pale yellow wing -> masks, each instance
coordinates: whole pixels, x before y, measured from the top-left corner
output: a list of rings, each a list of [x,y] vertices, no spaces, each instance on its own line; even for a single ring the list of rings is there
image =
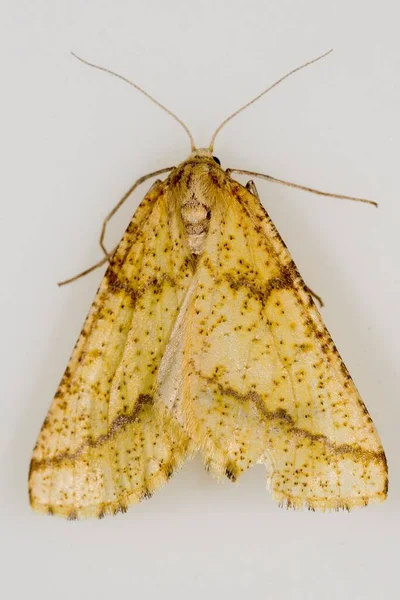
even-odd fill
[[[186,299],[186,308],[172,335],[173,344],[167,349],[165,368],[160,371],[160,397],[170,413],[185,426],[197,447],[202,450],[206,463],[216,475],[225,474],[233,480],[255,462],[266,462],[272,494],[279,502],[296,507],[304,505],[316,510],[349,508],[385,498],[387,490],[387,468],[382,446],[370,417],[283,242],[257,199],[239,184],[229,179],[220,191],[212,215],[207,241]],[[179,380],[174,375],[174,369],[184,374]]]
[[[178,468],[188,453],[189,439],[172,420],[155,414],[153,403],[155,375],[193,272],[191,257],[186,245],[179,214],[168,204],[168,185],[161,183],[144,198],[115,254],[102,282],[40,434],[32,458],[29,483],[31,504],[35,510],[72,518],[103,515],[110,512],[124,511],[129,504],[149,495]]]

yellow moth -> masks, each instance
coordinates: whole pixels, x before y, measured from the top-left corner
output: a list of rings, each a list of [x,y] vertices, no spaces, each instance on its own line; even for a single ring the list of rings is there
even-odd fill
[[[116,513],[152,494],[190,457],[199,452],[210,474],[234,481],[254,463],[266,464],[268,485],[274,498],[282,505],[322,510],[347,509],[386,499],[388,466],[377,432],[353,382],[286,247],[259,200],[253,182],[244,187],[231,177],[232,170],[224,170],[213,155],[214,137],[233,114],[216,130],[208,149],[197,149],[187,126],[166,109],[187,130],[193,151],[181,165],[140,178],[110,214],[106,223],[137,185],[150,177],[169,172],[164,181],[157,180],[142,201],[116,250],[108,255],[104,245],[105,224],[100,241],[109,264],[35,446],[29,476],[30,503],[35,510],[72,519]]]

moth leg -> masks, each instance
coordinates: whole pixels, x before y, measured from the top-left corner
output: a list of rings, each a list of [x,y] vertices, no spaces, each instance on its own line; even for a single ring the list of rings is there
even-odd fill
[[[246,189],[254,196],[260,201],[260,197],[258,193],[258,191],[255,184],[253,180],[249,180],[246,185]]]
[[[305,287],[308,292],[318,303],[320,307],[320,308],[324,307],[324,303],[321,297],[312,290],[309,286],[305,284]]]
[[[161,182],[160,178],[159,180],[158,178],[151,186],[148,191],[148,193],[152,192]]]
[[[133,191],[142,183],[154,176],[168,172],[174,168],[170,167],[146,175],[138,179],[122,198],[106,218],[103,223],[100,239],[100,245],[105,255],[105,257],[92,266],[86,269],[77,275],[58,283],[59,287],[72,282],[88,274],[94,270],[102,266],[106,263],[109,262],[117,247],[117,246],[110,252],[108,252],[104,245],[104,240],[107,223],[118,210]],[[157,179],[151,187],[149,191],[152,191],[162,180]]]
[[[108,252],[104,244],[104,241],[106,230],[107,225],[110,220],[136,188],[147,180],[155,176],[171,171],[175,167],[168,167],[148,174],[140,178],[135,182],[111,211],[106,217],[103,223],[99,241],[101,247],[108,261],[113,254]]]
[[[109,262],[109,258],[110,257],[106,256],[96,263],[75,276],[72,277],[68,279],[62,281],[57,284],[58,286],[62,286],[70,283],[86,275],[105,264],[105,263]],[[113,255],[118,246],[116,246],[109,255],[111,256]]]

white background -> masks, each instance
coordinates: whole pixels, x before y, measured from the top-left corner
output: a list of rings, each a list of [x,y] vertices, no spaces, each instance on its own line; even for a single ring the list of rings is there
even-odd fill
[[[233,598],[375,600],[399,598],[398,569],[400,533],[399,482],[399,235],[400,77],[399,10],[397,0],[319,0],[187,1],[3,0],[0,10],[1,113],[1,315],[2,389],[0,426],[1,562],[0,592],[5,599]],[[99,282],[100,270],[64,289],[55,285],[102,257],[97,242],[102,219],[139,175],[185,160],[189,150],[188,139],[173,120],[130,87],[73,59],[71,51],[134,79],[187,122],[199,145],[206,145],[219,121],[290,69],[333,47],[334,54],[290,79],[227,126],[217,140],[215,152],[225,166],[247,168],[329,191],[373,198],[381,203],[379,209],[344,201],[322,198],[259,181],[262,200],[288,245],[307,283],[325,299],[324,318],[378,427],[388,457],[391,481],[388,502],[350,513],[316,514],[280,510],[266,492],[263,468],[255,467],[237,485],[217,483],[203,471],[200,460],[190,463],[152,499],[115,518],[74,523],[33,514],[28,505],[26,477],[33,444]],[[145,189],[129,200],[110,229],[109,246],[118,240]]]

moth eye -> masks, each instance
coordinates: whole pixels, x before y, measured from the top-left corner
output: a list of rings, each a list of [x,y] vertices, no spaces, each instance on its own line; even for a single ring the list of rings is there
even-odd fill
[[[218,158],[215,156],[213,156],[213,160],[219,165],[221,165],[221,163],[219,159],[220,158]]]

